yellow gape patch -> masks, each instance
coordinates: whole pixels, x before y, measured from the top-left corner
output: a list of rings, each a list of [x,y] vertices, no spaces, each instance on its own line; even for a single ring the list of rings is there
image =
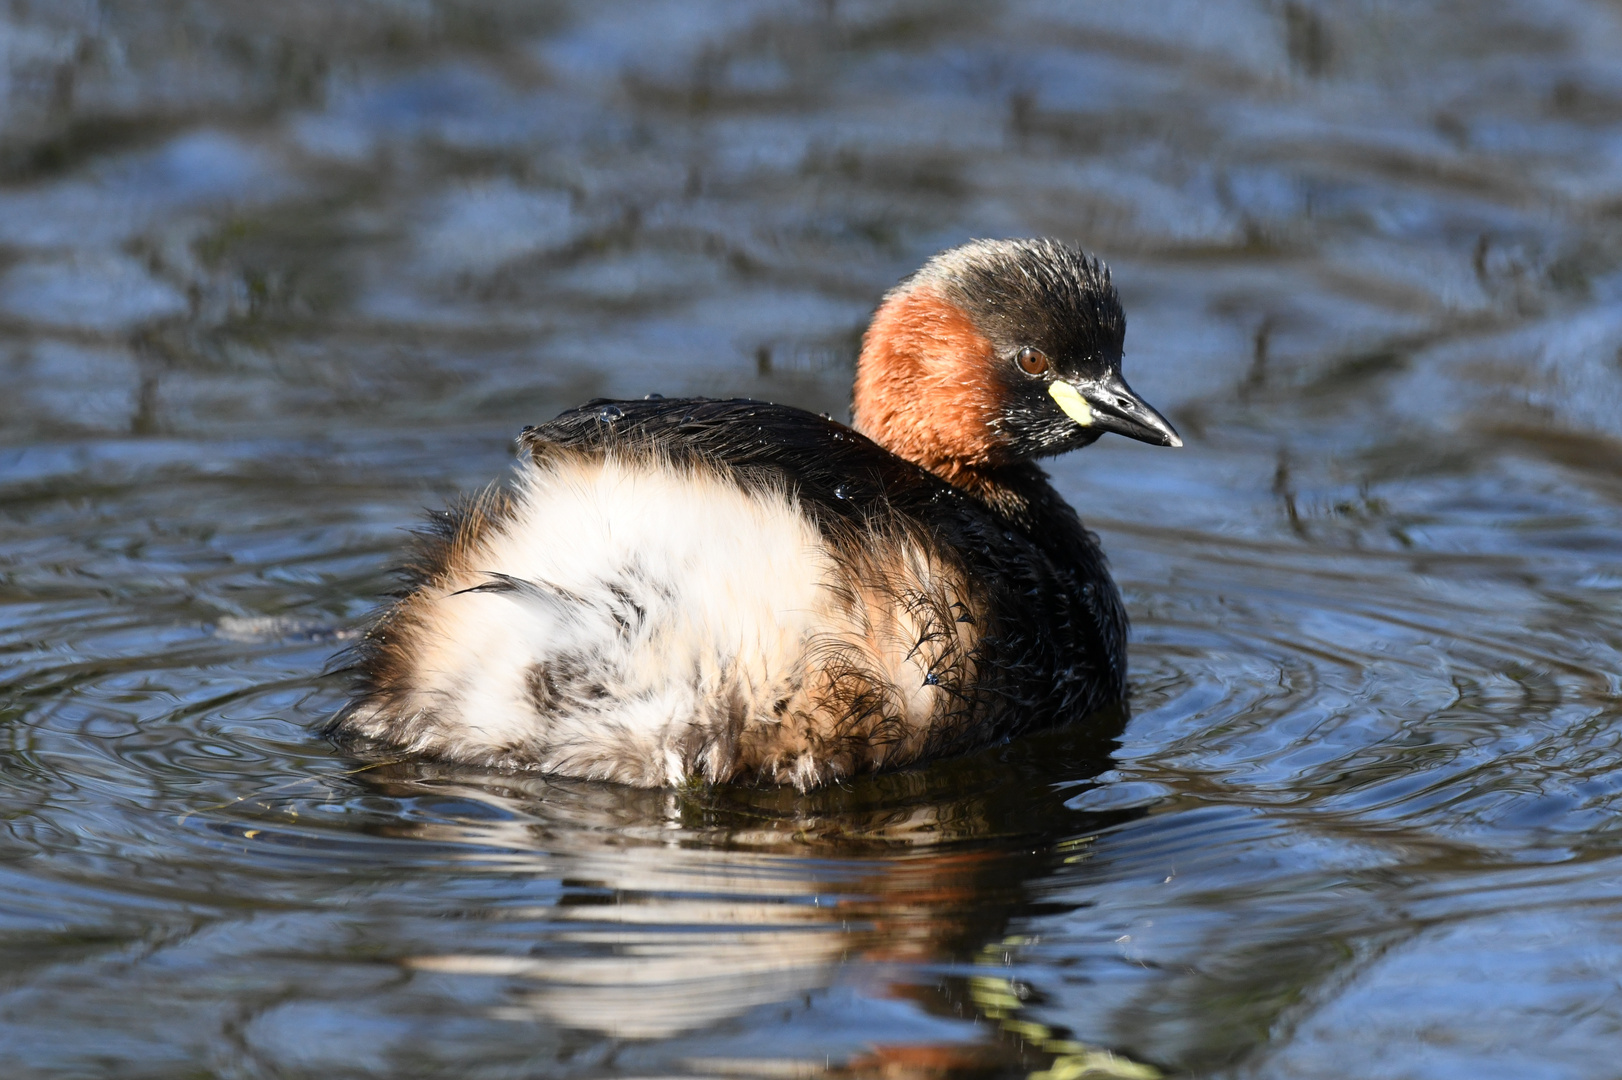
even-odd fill
[[[1082,426],[1090,426],[1094,417],[1089,404],[1072,384],[1061,381],[1054,381],[1049,388],[1049,393],[1066,415]]]

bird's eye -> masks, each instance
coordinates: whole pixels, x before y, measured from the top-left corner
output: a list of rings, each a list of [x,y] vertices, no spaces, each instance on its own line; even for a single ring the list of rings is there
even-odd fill
[[[1016,361],[1021,370],[1031,375],[1040,375],[1046,372],[1049,366],[1048,358],[1039,350],[1026,347],[1017,354]]]

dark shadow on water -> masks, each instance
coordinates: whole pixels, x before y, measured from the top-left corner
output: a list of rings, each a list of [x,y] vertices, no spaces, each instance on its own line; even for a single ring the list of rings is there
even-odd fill
[[[544,911],[479,910],[466,917],[511,923],[512,937],[494,933],[480,952],[413,955],[404,966],[433,979],[502,979],[506,989],[492,1015],[660,1049],[657,1057],[727,1072],[808,1063],[770,1037],[822,1029],[815,1071],[855,1075],[995,1075],[1044,1069],[1067,1054],[1100,1052],[1069,1041],[1064,1032],[1017,1020],[1027,990],[993,968],[976,973],[990,955],[1006,960],[1011,922],[1058,912],[1031,888],[1077,857],[1097,832],[1143,815],[1141,808],[1089,814],[1065,806],[1105,768],[1128,716],[1124,708],[965,757],[807,792],[731,787],[654,790],[463,768],[432,762],[397,762],[367,769],[353,778],[363,795],[382,795],[404,811],[366,826],[376,836],[465,846],[471,861],[532,870],[559,887]],[[902,1005],[916,1031],[889,1042],[865,1032],[844,1065],[824,1062],[852,993]]]

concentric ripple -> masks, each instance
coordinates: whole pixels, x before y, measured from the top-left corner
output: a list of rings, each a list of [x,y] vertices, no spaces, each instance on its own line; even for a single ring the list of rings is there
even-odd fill
[[[818,1055],[851,1071],[938,1067],[1151,1076],[1158,1067],[1217,1068],[1255,1053],[1258,1030],[1311,1061],[1339,1032],[1322,1024],[1420,961],[1402,958],[1532,920],[1556,947],[1613,948],[1597,919],[1619,874],[1612,853],[1618,724],[1607,625],[1563,623],[1561,579],[1579,571],[1537,552],[1527,557],[1304,542],[1296,536],[1210,532],[1098,517],[1135,614],[1133,709],[950,763],[823,792],[647,791],[400,762],[348,762],[309,733],[341,698],[318,674],[351,625],[332,602],[376,586],[373,537],[339,521],[291,539],[277,525],[285,506],[254,532],[127,549],[181,568],[192,611],[218,594],[285,598],[310,589],[315,602],[257,605],[290,612],[144,625],[121,588],[11,606],[5,864],[0,916],[12,965],[1,997],[5,1042],[28,1060],[89,1063],[115,1046],[151,1062],[211,1059],[224,1071],[390,1070],[403,1060],[501,1074],[539,1055],[570,1074],[614,1067],[686,1071],[805,1069]],[[100,1036],[67,1053],[47,1036],[46,1016]],[[1514,970],[1516,952],[1485,951],[1480,962]],[[48,644],[69,618],[79,629],[68,648]],[[58,547],[58,567],[100,557]],[[170,1003],[161,1017],[137,1004],[157,997]]]

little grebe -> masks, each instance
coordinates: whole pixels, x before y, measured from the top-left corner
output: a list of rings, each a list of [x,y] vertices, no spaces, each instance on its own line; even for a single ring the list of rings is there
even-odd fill
[[[350,658],[358,693],[329,729],[345,739],[456,761],[655,786],[698,780],[813,786],[857,773],[906,766],[1084,715],[1124,697],[1127,618],[1097,542],[1033,460],[1087,445],[1109,431],[1159,445],[1182,445],[1172,426],[1128,387],[1120,373],[1125,319],[1105,266],[1054,240],[972,242],[937,256],[886,295],[862,341],[849,427],[797,409],[747,400],[596,401],[524,431],[517,479],[432,518],[399,600],[382,613]]]

